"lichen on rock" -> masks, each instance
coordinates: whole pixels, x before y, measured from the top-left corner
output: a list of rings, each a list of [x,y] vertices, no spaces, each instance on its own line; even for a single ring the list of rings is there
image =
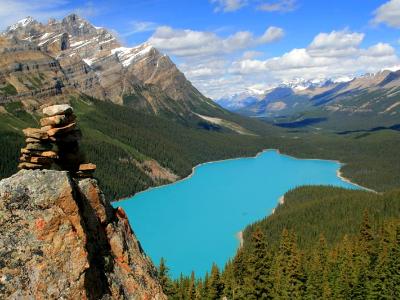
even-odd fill
[[[22,170],[11,177],[0,181],[0,228],[2,228],[0,239],[0,299],[166,299],[158,282],[156,269],[150,260],[144,253],[130,226],[123,209],[114,209],[104,197],[95,179],[72,179],[68,172],[49,170]]]

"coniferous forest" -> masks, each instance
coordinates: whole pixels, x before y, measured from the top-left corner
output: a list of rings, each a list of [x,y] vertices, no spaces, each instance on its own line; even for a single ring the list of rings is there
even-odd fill
[[[245,232],[245,240],[243,248],[239,249],[235,257],[220,271],[216,265],[211,266],[210,272],[203,278],[197,279],[195,274],[172,281],[167,274],[166,262],[162,259],[159,269],[159,276],[166,292],[171,299],[400,299],[400,192],[395,192],[379,195],[356,191],[349,194],[343,189],[324,187],[304,187],[287,193],[288,202],[278,208],[275,214],[247,228]],[[330,199],[322,195],[333,195],[332,191],[339,195]],[[309,196],[309,200],[303,199],[307,191]],[[322,216],[317,212],[326,211]]]
[[[203,123],[194,117],[174,121],[162,116],[154,116],[138,112],[130,108],[82,96],[83,97],[70,99],[73,106],[83,133],[82,146],[88,159],[97,165],[96,176],[99,180],[106,195],[111,201],[132,195],[149,187],[160,184],[152,180],[135,165],[132,160],[143,161],[152,158],[181,178],[188,176],[194,166],[204,162],[244,156],[253,156],[263,149],[278,149],[283,153],[302,158],[315,158],[339,160],[345,164],[342,168],[344,176],[359,184],[380,191],[386,191],[397,187],[400,180],[400,165],[397,150],[400,146],[400,137],[397,131],[389,130],[367,133],[354,133],[345,136],[327,131],[309,132],[305,129],[287,130],[259,121],[228,113],[218,116],[241,125],[253,134],[249,135],[238,134],[225,128],[205,128]],[[27,112],[20,102],[4,105],[5,113],[0,113],[0,141],[3,146],[0,150],[0,178],[9,177],[17,171],[19,151],[24,141],[21,129],[28,127],[37,127],[40,116],[31,112]]]
[[[303,158],[337,159],[345,163],[342,169],[345,176],[376,191],[353,191],[330,187],[301,187],[285,194],[285,202],[276,209],[274,214],[249,226],[243,231],[244,245],[223,269],[214,264],[205,278],[197,278],[196,274],[176,280],[168,277],[168,261],[162,261],[159,268],[159,278],[169,299],[399,299],[400,272],[399,251],[400,194],[396,189],[400,180],[400,167],[398,155],[400,140],[398,132],[390,130],[367,133],[353,133],[345,136],[326,131],[310,134],[305,130],[282,129],[259,121],[255,121],[230,114],[224,117],[251,131],[255,135],[240,135],[226,129],[206,127],[195,119],[179,120],[172,122],[165,118],[151,116],[110,103],[84,97],[71,100],[83,132],[82,146],[89,160],[97,164],[96,175],[107,197],[111,200],[127,196],[157,184],[133,163],[132,159],[139,161],[154,159],[182,178],[190,174],[193,166],[206,161],[242,156],[251,156],[263,149],[274,148],[288,154]],[[18,150],[24,142],[20,130],[28,126],[36,127],[39,116],[25,111],[19,102],[4,106],[7,112],[0,115],[1,149],[0,176],[5,177],[15,173],[18,157]]]

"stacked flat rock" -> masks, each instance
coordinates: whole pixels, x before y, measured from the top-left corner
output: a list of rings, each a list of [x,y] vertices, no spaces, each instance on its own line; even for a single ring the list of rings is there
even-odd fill
[[[26,140],[26,144],[25,148],[22,148],[21,151],[20,163],[18,167],[22,169],[49,169],[54,161],[57,157],[56,152],[52,151],[53,146],[49,138],[48,134],[40,129],[34,128],[28,128],[23,130]]]
[[[76,117],[73,112],[73,108],[70,105],[65,104],[61,105],[56,105],[44,108],[42,113],[46,116],[40,120],[41,129],[30,128],[23,130],[26,137],[27,146],[22,151],[20,168],[29,169],[49,169],[54,161],[62,170],[66,170],[74,173],[79,177],[92,177],[96,168],[95,164],[85,163],[85,159],[83,154],[80,150],[80,140],[82,136],[81,130],[77,128]]]
[[[56,151],[58,155],[56,162],[59,167],[63,170],[66,170],[74,172],[78,171],[80,165],[84,160],[84,158],[80,151],[79,142],[81,138],[81,131],[77,128],[76,119],[71,106],[64,104],[66,105],[56,105],[44,108],[42,113],[46,116],[40,120],[41,130],[47,133],[51,142],[56,146]]]

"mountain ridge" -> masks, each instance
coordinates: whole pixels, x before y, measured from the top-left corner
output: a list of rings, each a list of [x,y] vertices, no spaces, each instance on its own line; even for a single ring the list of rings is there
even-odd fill
[[[29,48],[49,58],[49,65],[53,59],[59,64],[56,73],[65,75],[49,84],[52,89],[57,84],[61,86],[56,94],[73,94],[77,92],[99,99],[110,101],[154,114],[171,113],[177,115],[190,115],[194,111],[200,113],[211,111],[220,111],[221,109],[197,90],[186,78],[167,55],[161,53],[151,45],[146,43],[133,47],[124,47],[118,40],[116,36],[105,28],[97,27],[75,14],[71,14],[60,21],[51,18],[47,24],[43,24],[29,17],[20,21],[6,29],[1,35],[0,48],[5,52],[12,50],[16,53],[24,53]],[[0,86],[13,86],[17,94],[45,87],[41,84],[31,85],[14,83],[23,81],[23,75],[19,74],[17,69],[13,75],[18,79],[11,80],[5,75],[0,82]],[[21,62],[14,59],[11,63],[24,65],[25,61]],[[30,74],[26,77],[38,77],[40,74]],[[12,95],[6,95],[12,100]],[[38,68],[36,73],[41,73]],[[31,78],[31,81],[39,81]],[[30,67],[29,72],[33,72]],[[48,76],[54,78],[58,76]]]
[[[316,80],[307,80],[297,79],[292,82],[286,82],[266,91],[262,97],[255,97],[251,95],[244,97],[238,101],[236,106],[225,99],[217,102],[226,108],[241,114],[254,117],[278,118],[283,117],[288,118],[293,117],[298,118],[301,114],[320,117],[328,117],[334,115],[345,116],[349,117],[353,115],[366,116],[382,119],[385,114],[390,122],[395,122],[395,118],[399,113],[400,98],[398,95],[400,88],[400,71],[384,70],[373,74],[365,74],[354,78],[348,77],[347,78]],[[235,102],[234,98],[231,102]]]

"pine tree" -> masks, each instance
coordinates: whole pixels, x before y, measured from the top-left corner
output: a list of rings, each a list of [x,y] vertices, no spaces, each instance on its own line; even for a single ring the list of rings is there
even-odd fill
[[[208,289],[207,298],[208,299],[212,300],[221,298],[223,293],[223,285],[221,281],[220,274],[220,272],[218,266],[214,263],[212,267],[208,285]]]
[[[390,298],[390,294],[389,283],[391,279],[390,277],[389,262],[388,264],[389,257],[390,237],[389,233],[384,226],[381,230],[379,243],[378,250],[378,255],[372,272],[370,272],[370,278],[366,284],[367,288],[367,298],[372,299],[386,298]]]
[[[238,251],[233,262],[234,284],[232,291],[232,299],[243,299],[245,294],[244,287],[244,278],[248,277],[247,270],[247,266],[245,252],[244,248],[242,248],[238,250]]]
[[[352,295],[352,288],[356,281],[353,259],[354,250],[353,247],[353,241],[346,235],[345,235],[341,244],[337,258],[337,274],[333,283],[333,298],[338,299],[350,299]]]
[[[205,299],[205,295],[203,294],[204,290],[203,289],[203,281],[200,279],[199,279],[196,284],[196,295],[195,299],[198,300],[200,300]]]
[[[272,261],[271,250],[268,248],[265,237],[261,229],[258,226],[253,233],[250,240],[251,248],[247,263],[248,268],[247,275],[245,279],[244,292],[246,299],[272,299],[272,292],[273,284],[271,276]]]
[[[395,231],[395,236],[391,244],[389,255],[388,263],[389,267],[389,287],[392,292],[393,299],[400,299],[400,224],[397,224]]]
[[[371,273],[373,272],[372,267],[373,262],[376,261],[376,252],[374,248],[374,236],[370,222],[369,217],[368,211],[366,209],[364,212],[363,219],[358,239],[358,243],[356,244],[353,252],[354,268],[356,279],[352,288],[352,299],[365,299],[367,295],[367,289],[366,284],[369,280],[372,275]]]
[[[224,284],[224,286],[223,295],[227,297],[228,299],[232,299],[234,298],[235,286],[236,286],[235,281],[234,269],[233,264],[231,260],[229,260],[226,265],[224,269],[224,271],[221,275],[222,280]]]
[[[187,298],[191,300],[195,300],[196,298],[196,288],[195,273],[192,271],[189,283],[189,285],[187,293]]]
[[[306,289],[307,291],[307,299],[320,299],[327,298],[330,293],[328,273],[327,258],[327,248],[326,241],[323,235],[321,233],[318,246],[313,252],[308,270],[307,285]]]
[[[186,300],[187,298],[187,294],[188,286],[189,286],[187,278],[184,277],[182,273],[181,273],[180,277],[178,281],[178,288],[176,296],[176,299],[182,300]]]
[[[201,299],[207,299],[209,291],[209,280],[210,282],[208,271],[205,276],[203,286],[202,284]]]
[[[297,299],[302,297],[304,293],[306,279],[301,260],[301,255],[297,249],[296,238],[295,233],[290,233],[285,229],[282,233],[281,241],[278,253],[274,260],[272,274],[274,282],[273,295],[275,298],[284,299]]]
[[[169,270],[167,266],[166,267],[165,259],[161,257],[158,272],[158,278],[161,286],[164,292],[167,296],[171,297],[175,295],[176,291],[169,276]]]

